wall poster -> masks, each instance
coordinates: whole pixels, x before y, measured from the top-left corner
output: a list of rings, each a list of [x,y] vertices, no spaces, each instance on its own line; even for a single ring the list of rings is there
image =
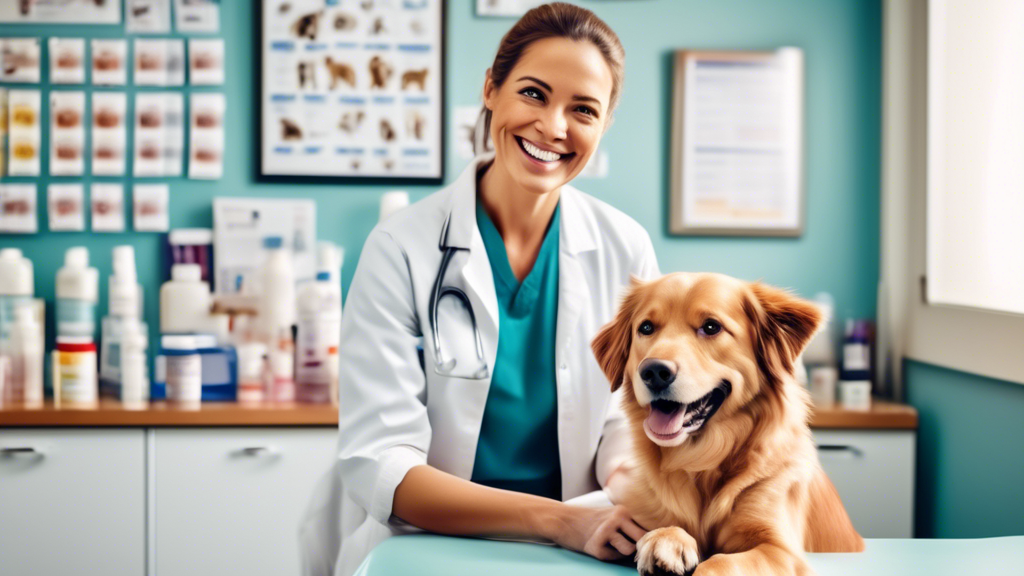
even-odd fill
[[[443,36],[444,8],[442,0],[262,0],[261,176],[308,176],[390,180],[395,179],[440,184],[443,176]]]

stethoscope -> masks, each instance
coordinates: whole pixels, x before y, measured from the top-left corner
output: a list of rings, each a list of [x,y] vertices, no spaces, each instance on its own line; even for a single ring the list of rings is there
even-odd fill
[[[439,242],[439,249],[444,252],[431,295],[429,311],[435,356],[434,369],[437,374],[442,375],[477,380],[485,379],[490,375],[484,355],[482,339],[477,324],[473,307],[467,295],[461,289],[451,286],[443,286],[443,282],[446,271],[452,257],[458,248],[447,246],[447,237],[451,215],[449,214],[444,223]],[[481,368],[469,376],[455,376],[454,372],[458,363],[454,357],[447,360],[444,359],[441,348],[438,323],[438,310],[440,302],[445,296],[453,296],[461,301],[470,318],[476,346],[476,352]]]

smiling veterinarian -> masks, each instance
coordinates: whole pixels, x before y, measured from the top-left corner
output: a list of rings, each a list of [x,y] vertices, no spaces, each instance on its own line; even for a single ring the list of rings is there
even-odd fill
[[[374,546],[391,535],[418,528],[446,534],[540,538],[607,560],[631,556],[643,531],[621,507],[583,508],[561,502],[599,489],[619,472],[626,446],[618,404],[590,350],[590,339],[615,313],[619,296],[632,274],[646,279],[659,273],[649,236],[636,222],[615,209],[568,186],[590,159],[609,124],[621,91],[624,53],[616,34],[588,10],[565,4],[549,4],[530,11],[504,36],[484,84],[485,125],[494,150],[477,158],[455,183],[382,222],[367,239],[348,295],[341,342],[339,453],[333,477],[321,482],[301,532],[306,573],[350,575]],[[417,344],[422,340],[424,363],[418,359]]]

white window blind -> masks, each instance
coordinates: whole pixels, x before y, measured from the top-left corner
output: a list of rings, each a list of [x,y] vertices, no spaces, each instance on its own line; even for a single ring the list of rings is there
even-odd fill
[[[929,304],[960,306],[1024,315],[1024,0],[931,0],[928,5],[927,296]]]

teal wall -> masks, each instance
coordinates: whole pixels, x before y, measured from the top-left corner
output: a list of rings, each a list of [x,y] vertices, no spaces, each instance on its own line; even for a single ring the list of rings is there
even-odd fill
[[[879,238],[880,6],[878,1],[843,0],[701,1],[679,0],[582,1],[618,31],[627,52],[626,84],[615,123],[602,142],[611,157],[608,179],[580,180],[574,184],[628,212],[651,232],[662,270],[711,270],[787,286],[809,296],[824,289],[835,296],[839,313],[871,318],[875,313]],[[683,238],[667,236],[669,122],[671,105],[671,52],[682,47],[764,49],[787,45],[804,48],[806,61],[806,150],[807,214],[805,235],[794,239],[738,238]],[[362,243],[375,222],[380,193],[397,187],[257,183],[256,85],[256,0],[222,2],[222,35],[226,42],[226,143],[224,179],[214,182],[173,179],[146,179],[171,184],[171,227],[212,226],[211,199],[216,196],[299,197],[315,199],[318,210],[318,236],[345,246],[344,286],[349,284]],[[20,247],[35,264],[36,293],[53,304],[55,275],[67,247],[86,244],[102,278],[100,312],[104,314],[112,246],[124,243],[134,244],[146,300],[146,319],[155,327],[158,311],[157,291],[162,279],[162,237],[149,233],[46,233],[45,184],[50,182],[85,181],[118,181],[122,179],[40,177],[40,234],[31,236],[0,235],[0,246]],[[514,20],[476,18],[474,0],[453,0],[447,6],[447,109],[479,103],[484,75],[501,37]],[[0,25],[0,36],[114,37],[123,35],[123,26]],[[449,142],[446,181],[454,179],[465,163],[455,157]],[[402,186],[417,200],[437,188]]]
[[[1024,535],[1024,386],[908,360],[904,364],[906,400],[919,411],[916,496],[916,537],[965,538]]]

